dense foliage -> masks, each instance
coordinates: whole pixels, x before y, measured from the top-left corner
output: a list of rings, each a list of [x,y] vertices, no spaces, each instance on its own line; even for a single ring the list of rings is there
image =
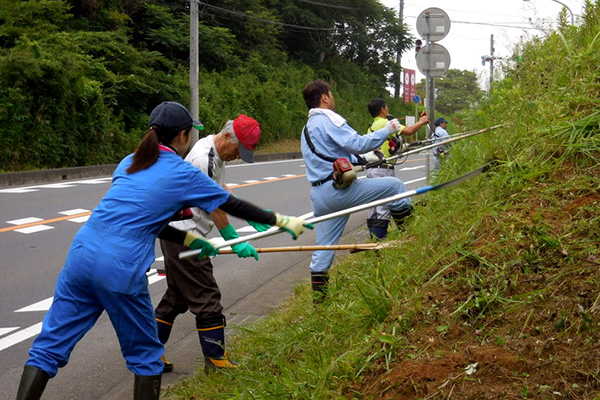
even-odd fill
[[[161,101],[173,100],[188,104],[189,8],[187,3],[156,0],[91,1],[65,0],[0,0],[0,134],[5,144],[0,151],[0,169],[9,171],[113,163],[132,150],[145,131],[148,112]],[[397,49],[406,50],[412,41],[392,11],[375,0],[339,0],[327,2],[280,0],[208,0],[199,3],[200,115],[209,133],[218,130],[224,121],[242,112],[256,117],[263,126],[263,143],[297,136],[304,121],[305,108],[299,92],[306,83],[317,77],[328,80],[336,88],[340,111],[348,120],[361,126],[369,119],[364,107],[371,97],[387,95],[386,87],[395,69],[394,57]]]

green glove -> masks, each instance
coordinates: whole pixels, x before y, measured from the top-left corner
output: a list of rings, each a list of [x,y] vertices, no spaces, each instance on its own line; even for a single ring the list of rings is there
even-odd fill
[[[296,240],[298,236],[304,232],[305,228],[312,229],[314,228],[311,223],[307,223],[303,220],[292,216],[285,216],[275,212],[276,218],[276,225],[292,235],[292,239]]]
[[[257,232],[262,232],[266,231],[271,228],[271,225],[267,224],[260,223],[248,220],[248,224],[254,228]]]
[[[219,251],[210,240],[204,237],[195,234],[188,231],[186,234],[183,245],[193,250],[201,250],[201,251],[196,258],[200,259],[217,255]]]
[[[258,254],[256,250],[253,246],[246,242],[242,242],[231,246],[232,250],[237,254],[239,258],[253,257],[258,261]],[[235,239],[239,237],[234,227],[230,224],[224,228],[219,230],[222,237],[226,240],[230,240]]]
[[[271,225],[267,224],[260,223],[253,221],[247,220],[248,224],[254,228],[257,232],[262,232],[266,231],[271,228]],[[265,211],[267,211],[271,212],[271,210],[269,209],[265,209]]]

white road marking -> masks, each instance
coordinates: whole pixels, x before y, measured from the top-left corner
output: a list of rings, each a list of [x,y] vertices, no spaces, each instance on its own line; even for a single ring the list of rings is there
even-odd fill
[[[267,177],[263,178],[265,180],[270,181],[268,180],[273,180],[280,179],[280,177]]]
[[[279,160],[260,162],[256,162],[251,165],[254,165],[275,164],[288,163],[292,163],[296,162],[303,161],[303,159],[289,159],[285,160]],[[236,168],[240,167],[247,168],[250,166],[248,164],[243,162],[238,162],[240,163],[233,164],[229,164],[225,167],[228,168]]]
[[[27,234],[39,232],[47,230],[54,229],[54,227],[46,225],[36,225],[38,226],[34,226],[25,228],[16,229],[13,231],[21,233],[26,234]]]
[[[37,335],[41,332],[42,326],[42,322],[40,322],[27,328],[21,330],[15,333],[0,339],[0,351],[19,343],[32,337]]]
[[[107,177],[109,178],[102,178],[86,180],[73,182],[71,183],[84,184],[101,184],[106,183],[112,181],[112,177]]]
[[[90,210],[84,209],[79,208],[79,209],[66,210],[66,211],[59,212],[59,214],[68,215],[74,215],[81,214],[86,212],[90,212]],[[85,223],[90,217],[90,215],[85,215],[87,216],[82,216],[69,219],[67,220],[69,221],[77,223]]]
[[[41,188],[58,188],[56,189],[68,188],[76,186],[75,184],[69,183],[58,183],[54,184],[50,184],[38,186]]]
[[[417,166],[415,167],[405,167],[398,170],[401,171],[407,171],[420,169],[424,169],[426,167],[424,166]]]
[[[46,225],[37,225],[34,226],[16,229],[14,231],[19,233],[28,234],[45,230],[54,229],[53,227]],[[16,220],[7,221],[7,223],[15,225],[23,225],[43,221],[43,219],[35,217],[27,217],[29,218],[24,218]]]
[[[22,225],[37,222],[44,220],[42,218],[32,217],[26,217],[28,218],[24,218],[15,220],[7,221],[7,223],[15,225]]]
[[[244,183],[257,183],[261,181],[258,180],[248,180],[244,181]]]
[[[85,180],[77,181],[71,181],[63,183],[59,183],[43,185],[23,187],[17,188],[1,189],[0,193],[9,193],[16,194],[32,192],[38,191],[45,188],[68,188],[76,186],[78,184],[97,184],[110,183],[113,177],[107,177],[105,178],[101,178]]]
[[[65,211],[58,212],[58,214],[67,215],[74,215],[88,212],[91,210],[78,208],[78,209],[65,210]]]
[[[4,189],[0,190],[0,193],[17,193],[15,194],[21,193],[25,193],[38,191],[40,189],[32,188],[13,188],[11,189]]]
[[[30,305],[17,310],[14,312],[28,312],[45,311],[49,310],[53,300],[53,297],[51,297],[46,299]]]
[[[84,216],[68,219],[68,221],[69,221],[77,223],[85,223],[90,217],[90,215],[86,215],[88,216]]]
[[[2,336],[19,328],[20,327],[11,327],[7,328],[0,328],[0,336]]]
[[[418,178],[413,180],[404,182],[406,186],[407,185],[411,184],[413,183],[422,181],[426,180],[426,177],[421,177],[423,178]]]
[[[150,285],[161,280],[165,279],[166,276],[162,275],[159,275],[155,273],[155,274],[152,275],[148,277],[148,284]]]

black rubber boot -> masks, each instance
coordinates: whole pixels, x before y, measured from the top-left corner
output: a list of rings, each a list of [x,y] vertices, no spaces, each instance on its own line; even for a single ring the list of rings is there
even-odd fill
[[[158,336],[159,340],[163,345],[167,343],[168,339],[169,339],[173,324],[173,321],[170,321],[162,316],[156,316],[158,332]],[[173,369],[173,363],[169,362],[164,355],[160,357],[164,364],[163,373],[170,373]]]
[[[158,400],[160,396],[161,383],[161,379],[162,375],[145,376],[143,375],[135,375],[134,384],[134,400]]]
[[[17,395],[16,400],[38,400],[40,399],[50,377],[47,373],[36,367],[28,365],[25,365],[23,371]]]
[[[316,304],[322,303],[327,295],[327,287],[329,280],[329,276],[327,272],[311,272],[311,281],[313,292],[313,302]]]
[[[398,229],[399,229],[403,226],[406,221],[410,216],[412,214],[413,208],[412,206],[407,206],[409,207],[405,207],[398,210],[391,210],[391,215]]]
[[[389,220],[385,219],[379,219],[371,218],[367,220],[367,225],[371,238],[376,239],[386,239],[387,235]]]
[[[224,315],[220,314],[205,318],[196,318],[197,329],[202,350],[205,360],[205,371],[216,369],[229,368],[237,368],[240,364],[228,358],[228,354],[225,350],[225,334],[224,329],[226,325],[226,319]]]

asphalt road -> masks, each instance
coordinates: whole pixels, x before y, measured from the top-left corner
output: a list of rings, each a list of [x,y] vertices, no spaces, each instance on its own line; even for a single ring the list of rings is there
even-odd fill
[[[50,305],[56,278],[62,266],[73,237],[110,186],[110,177],[95,178],[0,189],[0,264],[2,300],[0,304],[0,359],[4,368],[0,372],[0,399],[14,399],[21,373],[34,337],[39,333],[44,314]],[[215,274],[223,293],[223,303],[228,320],[229,334],[235,334],[235,326],[245,325],[263,316],[290,294],[295,284],[303,281],[308,285],[310,253],[306,252],[260,254],[259,261],[238,258],[234,255],[219,255],[214,259]],[[77,345],[71,356],[69,364],[50,381],[43,396],[44,400],[67,400],[94,399],[111,400],[131,398],[133,375],[126,369],[114,331],[107,317],[103,315],[92,329]],[[227,166],[227,182],[237,195],[258,205],[290,215],[312,216],[309,198],[310,187],[305,178],[303,160],[297,159]],[[177,320],[165,352],[175,365],[175,372],[163,375],[163,387],[193,372],[202,362],[193,316],[188,313]],[[396,174],[412,189],[425,185],[425,156],[412,156],[396,169]],[[285,233],[253,241],[254,247],[266,247],[314,244],[314,232],[308,231],[295,242]],[[360,242],[366,237],[364,225],[366,212],[353,214],[347,226],[343,242]],[[157,304],[166,287],[164,279],[153,270],[148,273],[153,304]],[[232,222],[242,235],[254,232],[244,221],[232,218]],[[157,247],[155,268],[162,268],[161,250]]]

